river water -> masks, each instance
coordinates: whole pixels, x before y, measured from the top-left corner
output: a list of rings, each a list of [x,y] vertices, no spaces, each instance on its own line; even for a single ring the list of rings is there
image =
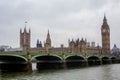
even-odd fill
[[[33,70],[35,70],[31,73],[24,72],[5,73],[1,73],[0,76],[0,80],[120,80],[120,64],[115,64],[103,65],[91,67],[80,68],[72,69],[68,69],[52,70],[45,70],[37,71],[35,67],[35,64],[33,64]]]

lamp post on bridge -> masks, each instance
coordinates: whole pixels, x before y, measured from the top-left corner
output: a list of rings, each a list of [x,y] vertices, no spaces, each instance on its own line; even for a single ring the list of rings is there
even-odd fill
[[[26,67],[28,72],[32,72],[32,66],[31,59],[31,55],[29,51],[27,51],[27,61],[28,59],[27,67]]]
[[[99,47],[99,54],[100,56],[99,57],[103,56],[102,55],[102,48]],[[102,66],[103,63],[101,57],[100,59],[100,63]]]
[[[63,60],[62,63],[62,68],[66,69],[67,67],[66,61],[65,58],[65,53],[63,51],[63,44],[61,44],[61,52]]]

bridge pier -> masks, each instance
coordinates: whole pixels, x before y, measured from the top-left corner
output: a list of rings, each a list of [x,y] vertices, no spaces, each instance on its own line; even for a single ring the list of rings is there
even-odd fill
[[[111,58],[111,60],[112,64],[119,63],[117,58],[113,58],[115,57]]]
[[[61,68],[66,69],[67,69],[67,66],[65,58],[65,54],[63,53],[62,52],[63,61],[61,67]]]
[[[63,61],[61,65],[62,70],[63,69],[67,69],[67,66],[66,61]]]
[[[101,58],[100,61],[100,65],[104,64],[103,63]]]
[[[25,53],[24,55],[20,53],[19,55],[19,53],[15,54],[14,53],[10,54],[10,53],[6,55],[4,54],[3,56],[3,53],[0,57],[0,60],[4,62],[4,61],[10,62],[8,63],[4,63],[4,64],[2,63],[0,64],[1,68],[6,69],[13,71],[21,71],[32,72],[32,66],[31,57],[31,53],[32,55],[32,59],[38,60],[38,63],[36,60],[37,68],[41,70],[44,69],[66,69],[70,67],[70,68],[75,67],[73,68],[79,67],[99,65],[105,64],[120,63],[120,58],[116,58],[115,56],[111,56],[101,55],[103,56],[95,55],[88,55],[76,54],[78,55],[73,54],[69,53],[71,54],[64,54],[66,53],[60,54],[52,54],[52,53],[48,55],[48,52],[46,55],[45,53],[39,54],[35,54],[33,55],[32,53],[27,52],[27,56]]]
[[[116,58],[116,63],[120,63],[120,58]]]
[[[112,64],[112,60],[110,58],[109,60],[109,64]]]
[[[88,67],[89,65],[87,59],[85,62],[85,66]]]
[[[25,71],[30,72],[32,72],[32,68],[31,57],[30,53],[28,51],[27,55],[27,59],[28,61],[26,66]]]

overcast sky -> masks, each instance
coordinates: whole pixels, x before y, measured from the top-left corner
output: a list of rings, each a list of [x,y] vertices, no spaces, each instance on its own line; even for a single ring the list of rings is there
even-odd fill
[[[85,38],[90,42],[95,41],[97,46],[98,42],[101,46],[101,26],[103,22],[104,13],[106,14],[107,20],[110,28],[111,40],[111,49],[115,43],[119,48],[120,46],[120,34],[119,36],[120,30],[120,0],[0,0],[0,45],[8,45],[14,47],[19,47],[19,36],[20,28],[24,29],[25,25],[25,21],[27,21],[27,29],[31,28],[31,46],[35,48],[37,39],[41,40],[43,42],[42,43],[46,40],[46,36],[49,28],[52,41],[52,46],[57,47],[55,46],[59,47],[63,43],[67,48],[68,44],[68,39],[72,40],[72,37],[75,41],[78,38]]]

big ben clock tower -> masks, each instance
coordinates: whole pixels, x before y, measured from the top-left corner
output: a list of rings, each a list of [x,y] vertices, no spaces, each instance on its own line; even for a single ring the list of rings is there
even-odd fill
[[[105,14],[104,16],[103,23],[101,27],[101,31],[102,41],[102,54],[110,54],[110,29],[108,23],[107,25],[107,20]]]

